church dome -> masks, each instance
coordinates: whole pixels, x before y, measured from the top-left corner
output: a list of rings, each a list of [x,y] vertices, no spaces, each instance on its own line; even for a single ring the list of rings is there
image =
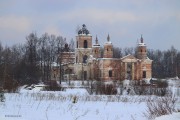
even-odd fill
[[[90,34],[88,30],[87,29],[85,24],[83,24],[82,27],[83,28],[78,31],[78,35],[82,34],[86,34],[86,35]]]

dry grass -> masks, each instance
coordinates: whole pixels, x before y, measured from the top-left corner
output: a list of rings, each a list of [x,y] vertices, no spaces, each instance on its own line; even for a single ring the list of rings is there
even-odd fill
[[[176,112],[175,105],[175,104],[177,100],[178,99],[173,96],[167,96],[165,97],[160,97],[156,99],[152,100],[153,99],[148,99],[147,102],[147,110],[145,114],[144,112],[145,117],[146,117],[151,120],[151,119],[155,119],[153,118],[164,115],[171,114],[174,112]]]

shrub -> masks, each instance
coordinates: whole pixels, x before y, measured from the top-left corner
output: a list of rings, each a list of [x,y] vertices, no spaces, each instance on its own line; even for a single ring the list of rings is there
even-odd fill
[[[45,89],[51,91],[58,91],[63,89],[57,84],[57,81],[51,80],[45,83],[47,86]]]
[[[168,82],[166,81],[161,80],[157,80],[157,86],[160,88],[167,88],[168,86]]]
[[[150,119],[154,119],[156,117],[168,114],[173,114],[171,113],[176,111],[175,108],[175,103],[177,100],[173,95],[173,97],[171,96],[169,97],[161,97],[156,100],[157,101],[150,99],[148,99],[147,102],[147,113],[144,113],[147,118]]]
[[[102,94],[111,95],[117,94],[117,90],[114,85],[110,84],[104,85],[104,83],[101,87],[101,92]]]

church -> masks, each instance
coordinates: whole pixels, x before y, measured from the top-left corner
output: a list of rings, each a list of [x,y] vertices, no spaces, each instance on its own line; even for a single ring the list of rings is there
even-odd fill
[[[141,35],[141,37],[137,47],[137,58],[134,56],[130,54],[121,58],[113,58],[113,45],[108,34],[107,39],[103,46],[103,51],[101,51],[101,47],[96,36],[95,43],[93,45],[92,36],[87,28],[85,24],[83,24],[76,37],[76,41],[75,52],[69,52],[68,49],[68,45],[66,44],[64,49],[65,49],[60,56],[62,60],[62,72],[58,72],[59,69],[56,67],[53,68],[51,77],[52,75],[52,80],[59,80],[59,73],[63,74],[63,79],[68,80],[93,80],[108,81],[129,79],[130,80],[136,80],[151,79],[152,77],[152,60],[148,58],[147,53],[147,47]],[[100,54],[103,53],[103,56]]]

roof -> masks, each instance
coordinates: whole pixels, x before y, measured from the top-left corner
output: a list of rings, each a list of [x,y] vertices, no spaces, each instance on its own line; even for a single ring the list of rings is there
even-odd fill
[[[121,60],[118,58],[97,58],[97,60]]]
[[[138,43],[138,46],[146,46],[146,44],[144,43]]]
[[[121,60],[129,58],[130,59],[138,59],[133,56],[134,55],[129,54],[121,58]]]
[[[128,54],[128,55],[121,58],[122,61],[125,62],[136,62],[140,60],[138,59],[132,55],[130,54]]]
[[[78,31],[78,35],[83,35],[81,34],[87,35],[91,33],[87,30],[87,29],[85,24],[83,24],[81,29]]]

